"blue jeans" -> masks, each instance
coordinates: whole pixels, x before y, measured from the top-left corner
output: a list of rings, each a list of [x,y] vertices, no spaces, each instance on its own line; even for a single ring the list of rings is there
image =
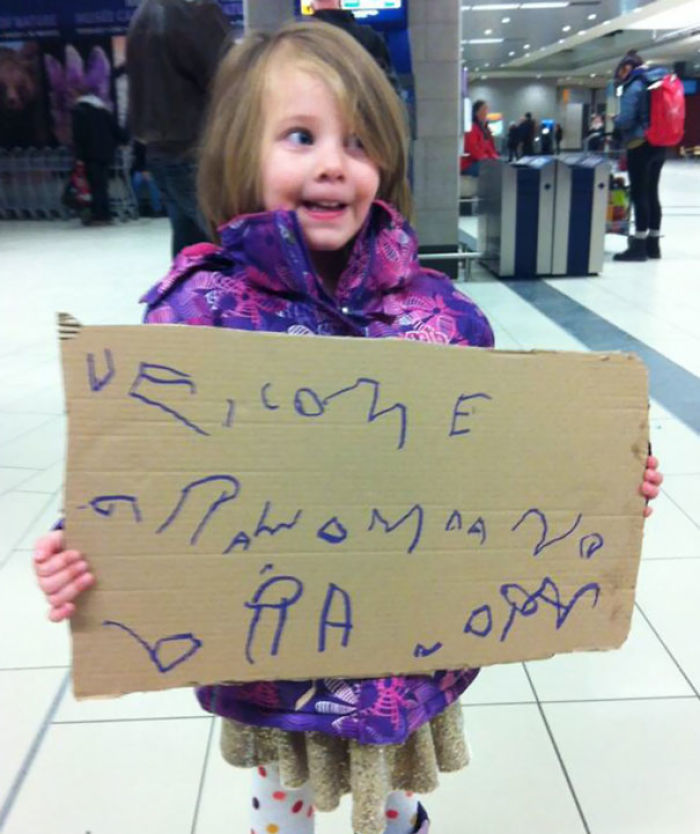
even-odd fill
[[[198,209],[196,193],[196,168],[193,162],[179,158],[147,153],[147,165],[160,191],[172,228],[172,253],[173,257],[183,248],[197,243],[209,241],[209,236],[205,229],[205,223]]]
[[[132,175],[132,186],[138,201],[141,194],[142,187],[147,188],[152,212],[157,215],[161,214],[162,210],[162,203],[160,193],[153,177],[148,175],[145,171],[135,171]]]
[[[480,161],[476,161],[472,162],[468,169],[466,170],[465,174],[471,177],[478,178],[479,174],[480,165]]]

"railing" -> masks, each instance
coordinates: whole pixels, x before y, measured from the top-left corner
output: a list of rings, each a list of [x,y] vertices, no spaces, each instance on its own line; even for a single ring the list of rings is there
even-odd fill
[[[48,147],[44,148],[26,148],[0,149],[0,219],[65,219],[75,216],[75,212],[64,205],[62,197],[74,163],[73,153],[68,147]],[[138,208],[130,177],[131,153],[129,147],[119,147],[110,170],[109,196],[112,214],[120,220],[125,220],[138,217]]]

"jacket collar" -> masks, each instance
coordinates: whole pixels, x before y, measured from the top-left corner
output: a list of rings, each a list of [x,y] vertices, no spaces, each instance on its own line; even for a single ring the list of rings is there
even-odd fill
[[[381,297],[411,282],[420,269],[417,258],[417,240],[414,232],[398,211],[388,204],[377,200],[373,204],[362,228],[355,239],[346,268],[340,277],[334,300],[329,297],[313,267],[296,213],[292,211],[273,211],[239,216],[218,228],[222,245],[202,244],[184,249],[177,257],[169,274],[141,299],[150,304],[157,303],[176,285],[197,271],[217,271],[229,274],[244,272],[249,283],[271,293],[307,297],[336,306],[350,306],[368,311],[381,305]]]

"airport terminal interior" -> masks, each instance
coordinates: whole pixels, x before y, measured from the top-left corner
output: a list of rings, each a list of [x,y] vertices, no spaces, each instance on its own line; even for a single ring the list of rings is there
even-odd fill
[[[450,0],[374,3],[361,1],[344,4],[383,35],[396,62],[413,118],[416,225],[424,264],[447,272],[457,289],[478,304],[492,324],[497,351],[634,352],[649,370],[649,439],[665,480],[645,525],[629,638],[617,650],[563,653],[548,659],[487,665],[460,700],[471,761],[461,772],[441,774],[439,789],[421,798],[436,834],[700,834],[700,319],[700,4],[695,0],[601,0],[471,4]],[[135,193],[125,157],[111,173],[111,223],[94,224],[50,195],[21,171],[61,159],[63,183],[70,172],[69,153],[58,140],[31,152],[8,143],[0,153],[0,678],[0,831],[9,834],[242,834],[249,832],[249,772],[226,765],[219,751],[220,719],[202,710],[189,687],[78,701],[72,693],[70,628],[47,621],[47,603],[37,587],[31,558],[35,540],[53,527],[64,510],[67,423],[56,316],[66,311],[84,325],[133,325],[142,322],[141,295],[170,268],[170,223],[144,193]],[[660,176],[661,258],[618,260],[635,228],[623,148],[612,132],[620,98],[612,73],[629,48],[682,79],[687,119],[683,139],[669,150]],[[497,155],[475,177],[459,173],[472,104],[486,100]],[[508,130],[530,112],[537,126],[530,153],[508,163]],[[240,30],[265,24],[284,3],[232,3]],[[315,815],[318,834],[351,833],[348,796],[336,811]],[[0,57],[40,38],[28,31],[0,41]],[[401,22],[383,30],[375,10],[402,11]],[[447,125],[428,126],[446,104],[455,107]],[[456,95],[440,96],[441,72],[450,76]],[[135,6],[104,0],[105,11]],[[515,229],[529,215],[528,235]],[[19,25],[21,3],[8,14]],[[114,41],[112,60],[124,46]],[[564,128],[556,148],[556,125]]]

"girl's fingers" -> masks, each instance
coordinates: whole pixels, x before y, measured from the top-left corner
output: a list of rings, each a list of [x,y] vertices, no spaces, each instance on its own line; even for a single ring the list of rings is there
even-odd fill
[[[38,577],[48,577],[61,571],[78,562],[82,561],[82,556],[79,551],[63,551],[43,561],[39,562],[35,565],[35,570]]]
[[[55,593],[48,596],[48,600],[52,607],[59,608],[65,604],[72,602],[78,595],[91,586],[94,582],[94,576],[89,573],[83,573],[73,581],[63,587]]]
[[[40,537],[35,544],[34,555],[34,559],[36,563],[42,562],[59,552],[63,550],[63,530],[57,530]]]
[[[50,609],[48,617],[53,622],[61,622],[62,620],[70,618],[75,612],[76,608],[73,603],[66,603],[58,607],[53,607]]]
[[[650,469],[646,469],[644,475],[644,479],[655,484],[660,485],[663,481],[663,475],[656,470]]]
[[[659,494],[660,491],[658,487],[651,483],[646,480],[642,485],[640,489],[642,495],[648,498],[656,498]]]
[[[39,585],[46,595],[55,594],[59,592],[66,586],[86,573],[88,569],[86,561],[80,561],[69,565],[67,568],[51,574],[45,577],[39,577]]]

